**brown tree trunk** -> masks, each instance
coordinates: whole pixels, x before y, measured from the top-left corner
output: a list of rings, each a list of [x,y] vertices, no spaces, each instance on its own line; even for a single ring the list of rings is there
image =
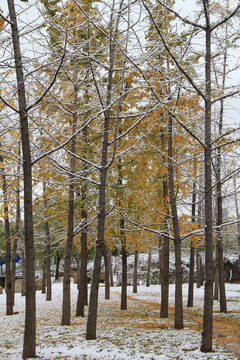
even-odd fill
[[[120,309],[123,310],[127,310],[127,262],[126,243],[126,237],[124,233],[125,225],[123,217],[120,221],[120,233],[121,239],[122,259],[122,277],[121,296],[121,302]]]
[[[46,294],[46,238],[45,240],[43,254],[43,259],[42,276],[42,294]]]
[[[55,280],[58,280],[59,278],[59,269],[61,258],[62,257],[58,255],[58,252],[57,255],[55,257],[56,264],[55,273]]]
[[[19,237],[21,222],[20,203],[20,183],[19,179],[20,169],[20,164],[17,168],[17,178],[16,197],[16,220],[15,233],[13,246],[12,255],[12,284],[13,302],[13,306],[15,303],[15,285],[16,267],[17,247],[17,245]],[[20,158],[20,143],[19,145],[18,155]]]
[[[217,219],[216,223],[217,227],[217,241],[218,263],[218,275],[219,279],[220,299],[220,312],[227,313],[227,306],[225,288],[224,274],[223,263],[223,238],[221,228],[222,223],[223,225],[223,219],[222,196],[222,186],[221,179],[222,157],[222,150],[220,146],[217,150],[217,159],[216,172],[217,188],[216,186],[217,194]],[[220,108],[219,125],[218,123],[219,130],[219,134],[220,138],[222,135],[223,121],[224,101],[223,98],[220,102]],[[225,91],[226,70],[227,66],[226,61],[227,63],[227,50],[224,51],[223,66],[223,71],[222,90]],[[227,24],[226,26],[226,42],[227,40]]]
[[[173,160],[172,137],[172,117],[168,114],[168,168],[169,186],[169,190],[171,210],[174,237],[175,259],[175,270],[176,274],[175,293],[175,314],[174,329],[183,329],[183,314],[182,291],[182,275],[181,252],[181,243],[177,211],[175,189],[174,189],[173,166]]]
[[[8,6],[11,24],[16,74],[17,79],[18,97],[19,110],[21,130],[22,152],[23,156],[23,171],[24,193],[24,219],[25,241],[26,263],[26,297],[25,320],[23,355],[23,359],[36,356],[36,311],[35,288],[35,265],[34,242],[33,222],[32,203],[32,176],[31,155],[28,126],[28,119],[25,86],[19,38],[14,2],[13,0],[8,0]]]
[[[110,34],[109,38],[110,42],[109,47],[109,61],[107,85],[106,100],[104,104],[105,108],[103,115],[104,116],[103,129],[101,153],[100,176],[98,218],[96,248],[93,271],[89,303],[89,307],[87,323],[86,336],[87,341],[96,339],[97,312],[98,304],[98,296],[100,273],[101,264],[104,242],[104,231],[106,211],[106,186],[108,166],[107,162],[108,158],[107,154],[110,119],[110,106],[112,97],[113,75],[114,56],[115,54],[116,38],[118,30],[118,24],[121,12],[120,10],[124,2],[121,1],[117,19],[115,23],[113,20],[113,8],[112,10],[110,22]],[[115,27],[113,31],[113,23]]]
[[[47,289],[46,300],[49,301],[53,300],[52,299],[52,294],[51,275],[51,258],[50,241],[50,237],[49,224],[47,220],[45,223],[45,228],[46,246],[46,271]]]
[[[103,253],[104,257],[105,271],[105,299],[108,300],[110,299],[110,287],[109,274],[109,270],[108,253],[108,249],[105,244],[104,246]]]
[[[137,293],[137,286],[138,264],[138,250],[135,250],[134,255],[134,266],[133,281],[133,293]]]
[[[81,261],[80,265],[79,282],[78,281],[79,287],[77,305],[76,312],[76,316],[79,316],[84,317],[84,306],[87,305],[88,301],[88,295],[87,288],[88,290],[87,275],[87,266],[88,258],[87,237],[87,213],[85,209],[82,209],[82,213],[83,229],[81,232]],[[85,194],[84,196],[82,192],[82,196],[85,200]]]
[[[151,265],[151,257],[152,255],[150,250],[148,253],[148,263],[147,270],[146,283],[146,287],[149,287],[150,285],[150,281]]]
[[[3,200],[4,210],[3,208],[4,216],[5,235],[6,241],[6,276],[5,280],[6,302],[6,315],[13,315],[13,296],[12,287],[11,264],[11,237],[10,233],[9,214],[8,203],[7,184],[4,166],[3,163],[4,161],[2,156],[0,156],[1,168],[2,188],[3,196]]]
[[[86,208],[87,190],[86,184],[83,181],[81,192],[81,198],[82,208],[81,212],[82,218],[81,243],[81,262],[78,281],[78,296],[76,312],[76,316],[84,317],[84,306],[88,304],[88,287],[87,274],[88,252],[87,244],[88,228],[87,226],[88,216]],[[88,129],[86,125],[83,130],[83,137],[86,148],[87,146]]]
[[[212,178],[211,180],[212,172],[211,164],[212,158],[212,150],[211,145],[212,141],[211,136],[211,29],[210,25],[209,0],[205,0],[205,13],[206,23],[205,32],[206,36],[205,39],[206,43],[205,62],[205,80],[206,84],[205,103],[205,138],[204,159],[205,181],[205,279],[204,300],[203,323],[201,349],[202,352],[212,352],[212,336],[213,314],[213,247],[212,224]]]
[[[200,288],[201,284],[200,277],[200,259],[199,248],[197,248],[196,257],[196,274],[197,288]]]
[[[22,290],[21,295],[24,296],[26,295],[26,266],[25,253],[25,249],[23,240],[21,238],[21,249],[22,265]]]
[[[193,242],[191,239],[190,252],[190,262],[188,291],[188,298],[187,307],[193,307],[194,289],[194,261],[195,251]],[[195,177],[193,183],[192,203],[192,222],[195,223],[196,221],[196,182]],[[194,157],[194,176],[196,176],[196,160]]]
[[[43,185],[43,189],[44,209],[45,213],[44,218],[45,238],[44,260],[44,279],[46,279],[47,287],[46,299],[47,301],[51,301],[52,297],[51,274],[51,257],[50,238],[49,223],[47,218],[48,210],[48,201],[46,191],[46,184],[44,181]],[[45,287],[45,282],[44,285]]]
[[[215,286],[214,287],[214,295],[213,299],[216,300],[220,299],[219,298],[219,273],[218,256],[218,242],[216,242],[216,250],[215,254],[216,252],[215,265],[215,274],[214,279],[215,277],[214,282]]]
[[[109,268],[109,272],[110,286],[113,287],[114,285],[113,275],[112,260],[112,249],[111,251],[108,247],[108,256]]]
[[[161,257],[160,261],[161,267],[160,273],[161,279],[161,301],[160,318],[168,318],[169,293],[169,239],[167,236],[163,236],[162,241],[162,246]],[[163,199],[165,206],[166,215],[164,221],[164,232],[166,232],[167,234],[168,228],[168,223],[167,225],[169,211],[168,208],[168,185],[167,180],[168,179],[164,178],[163,183]]]
[[[65,248],[64,265],[63,288],[62,318],[61,325],[70,325],[71,309],[70,283],[71,259],[71,253],[73,240],[74,220],[74,207],[75,177],[75,159],[74,155],[76,151],[76,136],[75,136],[77,125],[77,115],[78,95],[77,72],[75,67],[74,72],[74,103],[73,105],[74,109],[72,119],[72,134],[73,136],[71,142],[70,168],[69,183],[68,208],[68,222],[67,239]]]

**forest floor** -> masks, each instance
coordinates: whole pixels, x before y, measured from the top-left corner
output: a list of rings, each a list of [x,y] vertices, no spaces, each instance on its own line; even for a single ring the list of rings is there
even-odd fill
[[[203,288],[194,289],[194,308],[187,308],[187,283],[183,287],[184,315],[184,330],[174,330],[174,285],[170,285],[170,308],[168,319],[160,319],[160,286],[152,285],[148,288],[142,285],[138,287],[138,294],[132,294],[132,287],[128,287],[128,310],[120,311],[120,299],[121,287],[111,288],[111,300],[104,300],[104,286],[100,286],[99,303],[99,310],[97,332],[98,339],[94,341],[85,341],[86,318],[76,318],[74,314],[76,308],[77,288],[76,284],[71,284],[72,310],[71,326],[60,326],[61,319],[62,283],[57,282],[53,284],[53,299],[49,302],[45,302],[45,295],[37,290],[37,358],[46,360],[55,359],[65,359],[72,360],[83,359],[92,360],[97,359],[106,360],[110,359],[161,360],[235,360],[240,359],[240,284],[226,284],[228,304],[228,314],[220,314],[219,309],[219,301],[214,301],[214,352],[205,354],[200,352],[203,299]],[[16,294],[16,304],[14,309],[18,314],[11,316],[5,316],[5,293],[0,298],[0,360],[21,360],[24,328],[24,315],[25,299],[20,294]]]

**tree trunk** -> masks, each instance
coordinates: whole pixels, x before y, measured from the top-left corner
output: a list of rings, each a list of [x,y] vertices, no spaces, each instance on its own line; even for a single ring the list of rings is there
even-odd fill
[[[50,241],[50,237],[49,224],[47,220],[45,223],[45,227],[46,245],[46,271],[47,289],[46,300],[49,301],[53,300],[52,299],[52,295],[51,276],[51,260]]]
[[[78,98],[78,94],[77,73],[75,67],[74,72],[74,102],[73,107],[74,107],[72,119],[72,135],[73,135],[71,143],[70,168],[69,182],[68,209],[68,222],[67,239],[65,248],[64,265],[63,288],[62,318],[61,325],[70,325],[71,309],[70,283],[71,259],[71,253],[73,240],[74,220],[74,207],[75,177],[75,159],[74,155],[76,152],[76,136],[75,136],[77,125],[77,112]]]
[[[168,318],[169,293],[169,240],[167,236],[163,236],[162,243],[161,259],[160,260],[161,268],[160,272],[161,280],[161,301],[160,318]],[[163,199],[166,209],[166,215],[164,221],[164,232],[166,232],[167,234],[168,228],[168,223],[167,225],[169,211],[168,208],[168,185],[167,180],[168,179],[164,178],[163,183]]]
[[[181,243],[177,211],[176,200],[174,185],[173,170],[173,160],[172,137],[172,117],[168,114],[168,166],[169,186],[169,190],[171,210],[173,227],[174,237],[175,259],[175,270],[176,274],[175,291],[175,314],[174,329],[183,329],[183,314],[182,291],[182,275],[181,252]]]
[[[56,264],[55,275],[55,280],[58,280],[59,278],[59,269],[61,258],[62,257],[58,255],[58,252],[55,257]]]
[[[46,237],[45,240],[43,254],[43,259],[42,276],[42,294],[46,294]]]
[[[199,248],[197,248],[196,257],[196,274],[197,288],[200,288],[201,286],[200,271],[200,259]]]
[[[134,266],[133,281],[133,293],[137,293],[137,286],[138,264],[138,250],[135,250],[134,255]]]
[[[79,280],[79,285],[78,298],[77,303],[76,316],[79,316],[84,317],[84,306],[87,305],[88,301],[88,294],[87,289],[88,291],[87,274],[88,250],[87,245],[87,214],[86,210],[82,209],[83,230],[81,232],[81,258]]]
[[[79,286],[77,305],[76,312],[76,316],[84,317],[84,306],[88,304],[88,289],[87,274],[88,252],[87,244],[88,228],[87,226],[88,216],[86,208],[87,190],[86,184],[83,182],[81,192],[81,198],[82,208],[81,212],[82,218],[81,243],[81,262],[78,281],[78,288]],[[88,130],[86,125],[83,130],[83,137],[85,146],[87,147]]]
[[[151,251],[149,251],[148,256],[148,261],[147,272],[146,283],[146,287],[149,287],[150,285],[150,281],[151,265]]]
[[[51,274],[51,257],[50,238],[49,223],[47,218],[48,210],[48,201],[46,191],[46,184],[44,181],[43,185],[43,189],[44,209],[44,213],[45,211],[44,218],[45,238],[45,249],[44,253],[45,257],[44,260],[45,269],[44,274],[44,278],[46,279],[47,287],[46,299],[47,301],[51,301],[52,297]]]
[[[110,287],[109,274],[109,270],[108,253],[108,249],[105,244],[104,246],[103,253],[104,257],[105,271],[105,299],[108,300],[110,299]]]
[[[110,286],[113,287],[114,285],[113,275],[112,260],[112,249],[111,251],[108,247],[108,254],[109,270]]]
[[[13,300],[13,306],[15,303],[15,287],[16,267],[17,247],[21,223],[20,201],[20,181],[18,175],[19,177],[20,171],[20,165],[18,165],[17,170],[17,178],[16,197],[16,220],[15,233],[13,246],[12,257],[12,289],[13,297],[12,302]],[[18,153],[19,159],[20,157],[20,143],[19,146]]]
[[[238,199],[237,192],[236,179],[236,175],[235,177],[234,175],[233,180],[235,199],[235,203],[236,217],[238,221],[237,224],[237,243],[238,251],[239,265],[240,263],[240,221],[239,223],[240,218],[239,214]]]
[[[1,167],[2,187],[3,196],[4,214],[5,237],[6,239],[6,276],[5,280],[6,302],[6,315],[13,315],[13,297],[12,286],[11,265],[11,237],[10,232],[9,215],[8,204],[7,185],[5,171],[3,163],[4,161],[2,156],[0,156]]]
[[[36,356],[36,310],[35,287],[35,265],[34,242],[33,220],[32,205],[32,177],[31,154],[29,137],[27,108],[25,86],[22,61],[16,15],[15,11],[14,0],[8,0],[8,6],[11,24],[16,73],[17,80],[18,98],[20,120],[23,161],[24,202],[24,219],[25,241],[26,263],[26,297],[25,320],[23,355],[23,359]]]
[[[195,251],[193,242],[191,239],[190,252],[190,261],[189,278],[188,297],[187,307],[193,307],[194,287],[194,258],[195,254],[194,253]],[[196,221],[196,181],[194,177],[193,187],[192,202],[192,222],[195,223]],[[196,176],[196,160],[194,157],[194,176]]]
[[[106,98],[105,104],[105,109],[103,113],[104,118],[103,129],[101,153],[100,180],[99,193],[98,220],[97,233],[96,248],[93,271],[90,295],[88,317],[87,321],[86,338],[88,340],[92,340],[96,339],[97,312],[98,304],[98,296],[100,273],[101,264],[104,242],[104,231],[106,211],[106,186],[108,166],[107,162],[108,158],[107,152],[108,148],[108,142],[110,118],[110,106],[112,97],[113,75],[113,70],[115,49],[119,18],[121,12],[120,10],[124,2],[121,2],[116,22],[113,21],[114,12],[112,11],[110,22],[110,28],[109,61],[108,74]],[[115,27],[114,32],[112,27],[114,22]]]
[[[216,167],[217,193],[217,240],[218,264],[218,274],[219,278],[220,298],[220,312],[227,313],[227,307],[226,298],[224,277],[223,260],[223,238],[221,228],[222,223],[223,225],[223,219],[222,196],[222,185],[221,178],[222,158],[221,154],[222,150],[220,146],[217,150],[217,163]],[[219,130],[219,136],[222,137],[223,120],[224,102],[223,98],[220,102]],[[224,92],[225,88],[226,73],[227,51],[226,49],[224,52],[223,66],[223,70],[222,89]],[[227,37],[227,24],[226,26],[226,39]]]
[[[21,295],[24,296],[26,295],[26,264],[25,253],[25,249],[24,244],[22,238],[21,240],[21,249],[22,265],[22,291]]]
[[[206,38],[205,72],[206,89],[205,100],[205,137],[204,160],[205,182],[205,283],[204,300],[203,323],[201,349],[202,352],[211,352],[212,350],[213,301],[213,249],[212,226],[212,181],[211,177],[212,173],[211,164],[212,159],[211,136],[211,33],[209,9],[209,1],[205,0],[205,10],[206,26],[205,30]]]
[[[121,238],[122,258],[122,278],[121,297],[121,302],[120,309],[123,310],[127,310],[127,262],[126,243],[126,238],[124,232],[125,226],[123,217],[120,221],[120,234]]]
[[[110,110],[105,110],[104,115],[104,124],[102,145],[101,162],[100,176],[99,199],[98,221],[97,234],[96,247],[92,277],[91,289],[90,293],[89,306],[88,317],[87,321],[86,338],[88,340],[92,340],[96,339],[97,315],[98,301],[98,297],[100,274],[102,254],[103,253],[104,239],[105,214],[106,212],[106,194],[107,158],[108,136],[110,116],[109,111]],[[110,104],[112,77],[112,70],[109,74],[109,91],[107,105]],[[106,105],[106,109],[109,107]]]
[[[218,242],[216,242],[216,250],[215,254],[216,252],[215,265],[215,277],[214,281],[215,279],[214,294],[214,300],[218,300],[219,298],[219,273],[218,256]]]

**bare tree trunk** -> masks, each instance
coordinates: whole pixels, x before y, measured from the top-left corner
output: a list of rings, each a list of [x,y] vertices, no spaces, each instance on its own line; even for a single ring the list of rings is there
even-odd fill
[[[52,297],[51,274],[51,257],[50,238],[49,223],[47,218],[48,210],[48,201],[46,191],[46,184],[44,181],[43,186],[43,190],[44,210],[45,213],[44,218],[45,238],[44,260],[44,272],[43,270],[44,277],[44,281],[46,278],[47,288],[46,299],[47,301],[51,301]],[[45,281],[44,282],[44,289],[45,287]]]
[[[222,195],[221,169],[222,167],[222,150],[220,146],[217,150],[216,178],[217,182],[216,190],[217,190],[217,233],[217,241],[218,263],[218,274],[219,278],[220,298],[220,312],[227,313],[227,308],[226,297],[224,276],[223,261],[223,238],[221,228],[223,221]],[[227,63],[227,47],[224,52],[223,65],[222,74],[223,72],[222,87],[222,91],[225,91],[226,72],[227,66],[226,61]],[[219,127],[219,136],[222,136],[223,121],[224,103],[223,98],[220,102],[220,111],[218,129]],[[226,23],[225,33],[226,37],[225,41],[228,42],[227,37],[228,27]]]
[[[212,145],[211,132],[211,32],[209,8],[209,1],[206,0],[204,6],[206,23],[205,32],[206,36],[205,39],[206,43],[205,64],[205,79],[206,83],[205,106],[205,139],[204,158],[205,180],[205,282],[204,301],[203,324],[202,334],[201,351],[204,352],[212,352],[212,334],[213,312],[213,247],[212,224],[212,181],[211,177],[212,173],[211,165],[212,157],[212,150],[211,143]]]
[[[76,152],[76,136],[75,136],[77,125],[77,116],[78,94],[77,73],[76,66],[76,62],[75,60],[74,79],[74,102],[73,107],[74,107],[72,119],[72,134],[73,136],[71,142],[70,168],[69,183],[68,208],[68,222],[67,239],[65,248],[64,265],[63,288],[62,318],[61,325],[70,325],[71,309],[70,283],[71,257],[71,253],[73,240],[74,220],[74,209],[75,175],[75,159],[74,155]]]
[[[114,285],[113,275],[112,260],[112,249],[111,251],[108,247],[108,254],[109,270],[110,286],[113,287]]]
[[[216,254],[215,261],[215,277],[214,275],[215,279],[213,280],[215,280],[214,285],[215,283],[214,290],[214,300],[218,300],[219,298],[219,273],[218,256],[218,243],[216,240],[216,249],[215,256]]]
[[[133,293],[137,293],[137,281],[138,265],[138,250],[135,250],[134,255],[134,266],[133,281]]]
[[[25,85],[23,72],[22,59],[19,40],[19,34],[17,24],[17,20],[15,11],[14,0],[8,0],[8,6],[11,24],[16,74],[17,79],[18,97],[19,110],[21,130],[21,135],[23,159],[24,197],[24,218],[25,240],[26,262],[26,297],[25,320],[23,355],[23,359],[36,356],[36,311],[35,288],[35,268],[34,239],[33,224],[32,201],[32,174],[31,155],[28,126],[28,119],[26,99]]]
[[[58,280],[59,278],[59,269],[61,258],[62,257],[58,255],[58,252],[55,257],[56,264],[55,275],[55,280]]]
[[[10,233],[9,214],[8,203],[7,184],[4,166],[3,163],[4,161],[2,156],[0,156],[1,167],[2,189],[3,194],[4,216],[5,235],[6,241],[6,278],[5,282],[6,300],[6,315],[13,315],[13,297],[12,286],[11,265],[11,237]]]
[[[88,317],[87,321],[86,338],[88,340],[92,340],[96,339],[97,312],[98,304],[98,296],[100,273],[101,264],[104,242],[104,231],[106,211],[106,185],[108,168],[111,163],[108,166],[108,157],[107,153],[110,119],[110,106],[112,97],[113,75],[114,71],[113,70],[116,40],[121,11],[123,4],[122,0],[119,5],[119,9],[116,21],[113,21],[114,12],[112,8],[110,23],[109,48],[109,61],[108,74],[106,98],[106,102],[100,101],[102,106],[104,103],[104,108],[103,117],[104,115],[103,129],[101,153],[100,176],[98,218],[96,248],[93,271],[90,295]]]
[[[43,260],[42,277],[42,294],[46,294],[46,237],[45,239],[44,245],[43,256]]]
[[[49,224],[47,220],[45,223],[45,228],[46,246],[46,271],[47,289],[46,300],[49,301],[53,300],[52,299],[52,295],[51,276],[51,260],[50,241],[50,237]]]
[[[17,170],[17,177],[16,196],[16,220],[15,233],[13,246],[12,257],[12,282],[13,302],[13,306],[15,303],[15,287],[16,267],[17,247],[17,245],[19,237],[21,221],[20,204],[20,182],[19,178],[20,174],[20,165],[18,165]],[[20,142],[19,144],[18,155],[20,159]]]
[[[121,238],[122,258],[122,278],[121,297],[121,302],[120,309],[123,310],[127,310],[127,263],[126,244],[126,237],[124,233],[125,226],[123,217],[120,221],[120,234]]]
[[[148,255],[148,263],[147,270],[146,283],[146,287],[149,287],[150,285],[150,281],[151,265],[151,259],[152,253],[151,255],[151,250],[149,250]]]
[[[87,274],[88,252],[87,244],[88,230],[87,224],[88,218],[86,207],[87,191],[87,186],[83,181],[81,192],[81,198],[82,208],[81,212],[82,218],[81,243],[81,262],[78,281],[78,288],[79,286],[77,305],[76,312],[76,316],[84,317],[84,306],[88,304],[88,289]],[[83,130],[83,137],[85,146],[87,146],[88,129],[86,125]]]
[[[197,248],[196,257],[196,265],[197,271],[196,275],[197,281],[197,288],[200,288],[201,286],[201,276],[200,271],[201,273],[200,258],[200,253],[199,248]]]
[[[105,299],[108,300],[110,299],[110,287],[109,274],[109,270],[108,253],[108,249],[105,244],[104,246],[103,253],[104,257],[105,271]]]
[[[87,305],[88,301],[88,295],[87,288],[88,290],[87,277],[87,266],[88,258],[87,237],[87,213],[85,209],[82,209],[82,213],[83,229],[81,232],[81,260],[79,281],[79,285],[78,298],[77,303],[76,316],[79,316],[84,317],[84,306]],[[81,197],[85,199],[85,196],[83,192]]]
[[[234,190],[235,198],[235,204],[236,216],[237,220],[240,220],[239,211],[238,202],[237,191],[236,180],[236,176],[234,176],[233,179]],[[237,222],[237,244],[238,250],[239,264],[240,266],[240,222]]]
[[[22,265],[22,290],[21,295],[24,296],[26,295],[26,265],[25,252],[25,248],[23,240],[21,238],[21,249]]]
[[[191,239],[190,252],[190,261],[189,278],[188,297],[187,307],[193,307],[194,289],[194,261],[195,251],[193,242]],[[195,177],[193,183],[192,203],[192,222],[195,223],[196,221],[196,182]],[[196,160],[194,157],[194,176],[196,176]]]
[[[181,252],[181,243],[177,211],[176,200],[174,185],[173,170],[173,160],[172,137],[172,117],[168,114],[168,166],[169,188],[170,200],[172,220],[173,226],[174,237],[175,259],[175,270],[176,274],[175,293],[175,314],[174,329],[183,329],[183,314],[182,291],[182,275]]]
[[[160,274],[161,278],[161,301],[160,318],[168,318],[169,293],[169,240],[167,236],[163,236],[162,243],[161,260],[160,258],[161,268]],[[168,185],[167,178],[164,178],[163,183],[163,199],[166,209],[165,208],[166,214],[164,221],[164,232],[167,233],[168,229],[168,216],[169,212],[168,205]]]

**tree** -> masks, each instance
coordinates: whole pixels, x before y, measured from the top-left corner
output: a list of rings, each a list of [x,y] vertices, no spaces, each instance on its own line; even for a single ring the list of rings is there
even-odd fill
[[[200,3],[205,22],[204,26],[200,21],[196,22],[184,18],[163,2],[158,0],[158,4],[177,16],[178,18],[199,31],[203,31],[205,35],[205,46],[204,50],[205,56],[205,77],[204,75],[205,91],[199,85],[171,48],[164,38],[162,33],[156,24],[149,8],[144,1],[144,5],[150,16],[151,20],[154,24],[163,43],[166,50],[175,64],[204,102],[205,110],[204,141],[202,142],[200,138],[195,137],[202,146],[204,150],[205,203],[205,279],[204,306],[203,325],[201,351],[205,352],[212,351],[212,330],[213,308],[213,233],[212,210],[212,177],[211,179],[212,167],[212,117],[211,112],[213,103],[220,100],[221,96],[213,100],[212,95],[212,84],[211,80],[212,70],[212,49],[211,45],[212,39],[212,33],[236,14],[240,6],[238,4],[233,11],[228,11],[226,16],[216,22],[211,22],[210,15],[210,1],[205,0]],[[195,135],[189,128],[185,128],[190,135]]]
[[[18,101],[19,109],[17,112],[20,118],[21,132],[23,163],[24,187],[24,220],[25,240],[26,262],[26,266],[27,270],[26,275],[26,304],[25,323],[23,359],[30,357],[35,357],[36,353],[36,311],[35,288],[34,247],[33,222],[32,203],[32,178],[31,155],[28,125],[28,110],[26,100],[25,82],[23,72],[22,59],[19,40],[19,35],[15,10],[14,1],[12,0],[8,0],[8,5],[12,35],[16,73],[18,93]]]

